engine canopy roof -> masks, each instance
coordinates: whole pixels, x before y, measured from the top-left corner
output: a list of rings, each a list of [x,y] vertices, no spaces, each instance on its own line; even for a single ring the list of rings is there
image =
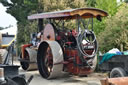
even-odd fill
[[[103,17],[108,16],[108,13],[102,10],[94,8],[76,8],[78,9],[73,9],[60,11],[50,12],[41,13],[33,14],[29,16],[28,17],[29,20],[38,19],[57,19],[55,20],[60,19],[77,19],[77,16],[79,16],[83,18],[91,18],[93,15],[93,19],[94,18],[98,16]]]

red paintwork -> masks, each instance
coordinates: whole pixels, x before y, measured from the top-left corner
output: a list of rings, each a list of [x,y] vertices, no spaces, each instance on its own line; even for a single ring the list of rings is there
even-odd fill
[[[57,40],[61,40],[61,36],[57,36],[56,38]]]
[[[84,75],[88,74],[92,72],[90,68],[85,67],[81,67],[75,66],[73,62],[74,60],[75,59],[76,59],[76,63],[79,64],[81,64],[80,58],[78,52],[78,50],[76,49],[68,48],[64,48],[64,54],[65,54],[67,55],[63,57],[68,57],[68,59],[67,59],[63,62],[55,63],[58,64],[64,64],[65,65],[64,68],[66,68],[68,72],[69,72],[76,75]],[[66,37],[74,35],[72,36],[76,37],[78,33],[77,34],[76,30],[71,30],[71,32],[67,32],[67,34],[66,36],[64,32],[59,32],[59,35],[55,38],[58,40],[65,39],[64,36]],[[91,55],[93,51],[93,49],[91,50],[85,50],[87,54]],[[69,42],[65,42],[65,44],[67,44],[70,48],[70,45],[74,42],[67,41]],[[83,57],[86,58],[86,56]]]
[[[25,44],[21,46],[22,54],[22,59],[24,59],[25,52],[25,48],[28,47],[32,46],[32,44]]]
[[[66,42],[66,44],[70,45],[74,42]]]
[[[72,34],[74,37],[78,35],[76,34],[78,34],[76,30],[74,30],[76,29],[72,30]]]
[[[80,59],[78,55],[78,51],[76,50],[70,50],[66,49],[65,52],[65,53],[67,56],[71,56],[72,57],[68,59],[68,64],[66,66],[68,70],[68,72],[69,72],[76,75],[85,75],[90,73],[93,71],[89,68],[85,67],[79,67],[74,65],[73,60],[74,59],[76,59],[76,63],[78,64],[82,64],[81,63]],[[85,58],[86,58],[86,57],[85,56]]]

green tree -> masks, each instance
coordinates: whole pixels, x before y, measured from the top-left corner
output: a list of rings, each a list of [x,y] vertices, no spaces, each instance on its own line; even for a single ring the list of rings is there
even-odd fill
[[[0,27],[0,30],[7,29],[12,27],[14,26],[10,25],[6,27]]]
[[[42,4],[44,5],[44,11],[46,12],[51,11],[55,11],[67,9],[78,8],[85,7],[86,6],[84,0],[42,0]],[[58,3],[59,3],[59,4],[58,5]]]
[[[128,3],[128,0],[124,0],[124,2]]]
[[[118,9],[120,5],[118,5],[116,0],[96,0],[96,4],[95,7],[103,10],[107,12],[109,16],[110,18],[110,16],[114,16],[118,10]],[[104,31],[106,26],[105,21],[106,23],[106,18],[102,18],[102,22],[100,22],[96,20],[94,20],[94,30],[97,36],[97,37],[101,35],[99,34]]]
[[[0,27],[0,30],[6,29],[4,27]]]
[[[121,51],[126,50],[128,49],[128,5],[123,3],[123,5],[118,9],[120,10],[116,13],[117,14],[111,17],[108,17],[108,18],[105,23],[106,25],[105,29],[101,34],[100,32],[100,36],[98,36],[99,45],[101,50],[106,52],[107,51],[111,49],[116,47],[117,48],[121,50]]]
[[[86,3],[88,7],[95,7],[96,3],[96,0],[85,0]]]
[[[96,8],[99,8],[104,10],[108,12],[109,14],[109,15],[113,16],[117,11],[118,9],[117,0],[96,0]]]

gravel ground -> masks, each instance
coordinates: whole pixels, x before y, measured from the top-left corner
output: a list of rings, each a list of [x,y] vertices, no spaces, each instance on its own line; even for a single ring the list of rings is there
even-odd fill
[[[89,77],[82,77],[71,75],[73,76],[68,76],[61,78],[54,79],[50,80],[47,80],[41,77],[38,71],[23,71],[20,67],[20,74],[25,74],[26,75],[26,79],[27,79],[32,75],[34,76],[33,80],[30,82],[30,85],[101,85],[100,80],[101,79],[105,77],[105,74],[97,73],[93,73],[90,75],[87,76]]]
[[[89,77],[84,77],[72,76],[68,76],[63,78],[59,78],[50,80],[45,80],[47,79],[42,78],[38,72],[39,71],[35,71],[23,72],[22,70],[22,73],[25,73],[27,78],[28,79],[30,75],[33,75],[34,77],[30,84],[31,85],[102,85],[100,83],[100,79],[99,81],[100,77],[97,78],[96,76],[92,77],[93,75],[97,75],[98,74],[93,74]]]
[[[20,73],[19,71],[20,74],[25,74],[26,78],[26,81],[32,74],[34,77],[32,81],[31,81],[29,85],[101,85],[100,80],[101,79],[106,77],[106,74],[98,73],[93,73],[89,75],[87,76],[89,77],[81,77],[72,75],[71,77],[71,75],[66,77],[60,78],[49,80],[47,80],[41,77],[38,71],[39,70],[33,71],[25,71],[21,69],[21,66],[19,69]],[[15,62],[17,66],[18,64],[19,66],[19,62]]]

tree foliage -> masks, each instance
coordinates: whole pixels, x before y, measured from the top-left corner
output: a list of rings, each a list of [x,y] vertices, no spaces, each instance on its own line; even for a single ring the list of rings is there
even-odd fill
[[[108,20],[107,18],[105,25],[106,24],[105,30],[101,33],[100,32],[100,36],[98,37],[100,48],[101,49],[103,50],[101,51],[107,51],[113,48],[117,48],[121,50],[127,50],[128,48],[128,6],[127,4],[123,4],[119,9],[119,11],[117,12],[115,16],[109,17],[108,16]]]
[[[123,0],[127,3],[128,3],[128,0]]]
[[[0,27],[0,30],[6,29],[4,27]]]
[[[119,5],[118,5],[116,0],[96,0],[96,4],[95,7],[103,10],[107,12],[109,16],[114,16],[116,13],[118,9]],[[100,36],[100,33],[104,31],[106,26],[105,24],[106,20],[106,18],[102,18],[102,22],[100,22],[96,20],[94,22],[94,30],[97,36]]]
[[[117,2],[117,0],[96,0],[96,8],[102,9],[108,12],[109,14],[109,15],[113,16],[117,11],[118,7]]]
[[[32,12],[30,11],[34,9],[37,8],[37,0],[27,0],[29,1],[25,0],[10,0],[12,2],[10,3],[9,4],[8,0],[1,0],[1,2],[6,8],[7,6],[7,11],[5,11],[15,17],[18,22],[26,23],[25,22],[26,20],[28,15]]]
[[[51,11],[55,11],[67,9],[78,8],[85,7],[85,3],[84,0],[42,0],[42,2],[44,6],[44,11],[46,12]],[[59,4],[58,5],[58,3],[59,3]]]
[[[88,7],[95,7],[96,3],[96,0],[85,0],[86,3]]]
[[[0,25],[0,30],[7,29],[12,27],[14,26],[10,25],[6,27],[1,27]]]

